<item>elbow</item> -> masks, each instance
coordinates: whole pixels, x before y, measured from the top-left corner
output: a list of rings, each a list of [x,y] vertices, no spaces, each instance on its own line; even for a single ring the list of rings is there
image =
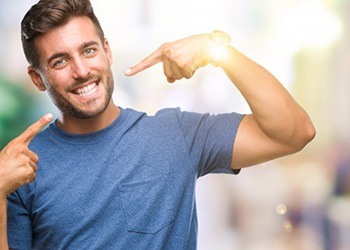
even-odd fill
[[[307,141],[305,145],[313,140],[316,135],[316,130],[314,126],[311,122],[311,120],[308,127],[307,136]]]
[[[316,135],[316,131],[315,128],[310,120],[307,120],[309,121],[303,123],[297,130],[298,132],[294,134],[292,141],[291,146],[291,153],[295,153],[300,151],[308,144],[313,140]]]
[[[300,140],[301,145],[301,149],[305,147],[308,143],[312,141],[316,135],[316,131],[315,128],[311,122],[309,122],[309,124],[304,130],[304,132],[301,139]]]

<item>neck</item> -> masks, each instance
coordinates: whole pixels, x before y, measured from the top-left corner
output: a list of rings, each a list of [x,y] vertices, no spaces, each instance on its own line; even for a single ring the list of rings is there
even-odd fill
[[[119,116],[120,110],[111,100],[108,106],[105,111],[98,115],[91,118],[85,119],[77,118],[65,115],[61,113],[57,122],[57,126],[63,130],[70,133],[77,134],[86,134],[96,132],[107,127]]]

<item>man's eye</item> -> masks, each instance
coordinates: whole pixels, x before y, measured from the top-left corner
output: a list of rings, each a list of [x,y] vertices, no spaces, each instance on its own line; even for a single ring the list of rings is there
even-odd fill
[[[88,48],[90,49],[85,50],[84,54],[89,55],[93,54],[95,51],[96,50],[92,48]]]
[[[66,63],[66,60],[65,59],[62,59],[55,61],[53,65],[55,67],[60,67]]]

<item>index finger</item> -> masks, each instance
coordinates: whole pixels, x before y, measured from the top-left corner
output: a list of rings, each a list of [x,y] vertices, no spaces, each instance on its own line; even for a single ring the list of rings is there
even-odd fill
[[[53,118],[53,115],[49,113],[43,116],[37,121],[28,127],[21,135],[17,137],[17,140],[26,144],[27,146],[30,142],[41,130],[43,128],[51,122]]]
[[[142,61],[126,70],[124,73],[127,76],[132,76],[162,61],[162,57],[161,48],[159,48],[151,54],[142,60]]]

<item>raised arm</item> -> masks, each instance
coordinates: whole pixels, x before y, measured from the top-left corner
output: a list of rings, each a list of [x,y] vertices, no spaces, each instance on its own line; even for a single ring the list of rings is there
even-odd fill
[[[265,69],[242,54],[234,48],[230,46],[228,49],[228,56],[221,65],[227,75],[240,91],[249,105],[252,114],[245,116],[240,125],[237,135],[234,148],[232,163],[232,168],[239,168],[253,165],[286,155],[294,153],[302,149],[308,142],[312,140],[315,134],[315,130],[306,112],[299,106],[288,92],[278,80],[270,73]]]
[[[8,249],[7,232],[7,195],[14,191],[20,187],[27,184],[35,179],[35,173],[37,170],[37,163],[39,159],[35,153],[28,149],[28,146],[30,142],[40,130],[48,124],[52,119],[52,114],[47,114],[30,126],[19,136],[10,142],[0,153],[0,250]]]
[[[315,136],[315,130],[306,112],[301,108],[278,80],[265,69],[241,53],[229,44],[229,36],[225,33],[217,31],[211,34],[195,35],[173,42],[164,44],[149,56],[125,72],[128,77],[156,64],[162,62],[165,74],[169,83],[184,78],[190,78],[198,68],[211,64],[221,67],[232,82],[239,90],[249,105],[252,113],[244,117],[239,127],[234,146],[231,168],[236,169],[254,165],[296,152],[302,149]],[[214,53],[218,48],[221,53],[220,57]]]

